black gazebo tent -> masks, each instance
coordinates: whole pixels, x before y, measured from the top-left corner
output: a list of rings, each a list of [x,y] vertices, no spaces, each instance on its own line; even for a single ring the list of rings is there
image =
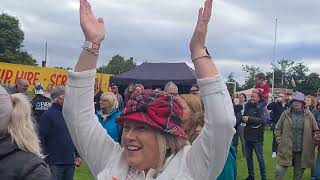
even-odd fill
[[[167,82],[172,81],[178,85],[180,93],[188,93],[191,86],[196,83],[196,78],[195,71],[191,68],[185,63],[143,63],[136,68],[129,71],[123,73],[119,75],[110,77],[110,83],[118,84],[120,92],[123,92],[126,87],[130,84],[142,84],[148,88],[163,88]]]

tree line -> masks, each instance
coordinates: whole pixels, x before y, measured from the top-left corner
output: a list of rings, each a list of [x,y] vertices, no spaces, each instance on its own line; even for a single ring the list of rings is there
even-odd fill
[[[302,62],[298,62],[286,59],[281,59],[274,63],[271,63],[272,68],[274,71],[274,88],[281,88],[292,89],[295,91],[299,91],[309,95],[316,95],[320,87],[320,75],[315,72],[310,72],[309,68]],[[235,80],[233,71],[229,74],[228,79],[229,82],[236,82],[237,86],[237,90],[243,90],[253,88],[256,82],[255,76],[259,73],[263,72],[261,68],[257,66],[251,65],[252,66],[246,65],[242,65],[242,71],[246,73],[245,81],[243,85],[241,85]],[[267,81],[270,87],[272,87],[273,72],[264,72],[266,76]],[[227,84],[230,92],[232,92],[233,85]]]

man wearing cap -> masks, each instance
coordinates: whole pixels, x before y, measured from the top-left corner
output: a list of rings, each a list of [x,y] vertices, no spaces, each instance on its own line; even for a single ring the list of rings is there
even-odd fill
[[[45,160],[49,165],[54,180],[72,180],[74,175],[75,165],[80,165],[81,161],[77,153],[74,145],[71,138],[68,130],[66,126],[64,118],[62,114],[62,109],[64,102],[65,88],[62,86],[58,86],[51,90],[52,106],[40,117],[39,126],[39,135],[42,146],[46,157]]]
[[[112,84],[111,87],[111,91],[116,95],[118,102],[119,106],[118,109],[121,113],[122,111],[123,110],[125,106],[123,98],[118,92],[118,86],[116,84]]]
[[[292,96],[292,107],[284,111],[277,123],[275,129],[275,135],[278,146],[277,162],[276,171],[276,180],[281,180],[285,179],[285,174],[288,167],[293,166],[294,168],[294,179],[298,180],[302,179],[305,168],[312,168],[314,164],[315,146],[315,142],[314,135],[318,130],[318,126],[315,119],[313,115],[309,110],[304,108],[305,106],[305,98],[303,93],[299,92],[295,92]]]
[[[42,84],[41,83],[37,83],[34,88],[34,94],[36,95],[32,100],[32,107],[33,115],[37,123],[38,122],[39,122],[41,115],[51,107],[51,99],[48,99],[50,98],[44,96],[44,88]]]

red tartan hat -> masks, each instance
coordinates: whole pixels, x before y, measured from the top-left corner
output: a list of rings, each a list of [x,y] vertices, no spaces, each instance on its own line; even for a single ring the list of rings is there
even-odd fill
[[[169,94],[164,92],[158,92],[151,90],[144,90],[141,94],[137,93],[132,94],[129,101],[127,102],[126,106],[121,115],[116,121],[120,126],[123,126],[124,120],[129,120],[141,123],[146,123],[152,127],[179,137],[186,139],[186,135],[181,125],[181,120],[183,112],[182,106],[177,102],[176,98]]]

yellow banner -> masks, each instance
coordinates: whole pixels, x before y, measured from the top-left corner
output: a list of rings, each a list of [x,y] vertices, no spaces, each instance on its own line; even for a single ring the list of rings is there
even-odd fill
[[[67,74],[67,70],[57,69],[53,68],[41,67],[24,65],[5,63],[0,62],[0,79],[1,83],[0,84],[8,86],[9,85],[14,86],[18,78],[19,79],[27,79],[30,85],[29,87],[29,91],[32,91],[36,83],[42,83],[45,89],[50,88],[57,86],[66,86],[68,78]],[[105,74],[97,73],[96,78],[96,88],[101,89],[105,92],[109,91],[108,90],[109,84],[109,79],[112,74]]]

